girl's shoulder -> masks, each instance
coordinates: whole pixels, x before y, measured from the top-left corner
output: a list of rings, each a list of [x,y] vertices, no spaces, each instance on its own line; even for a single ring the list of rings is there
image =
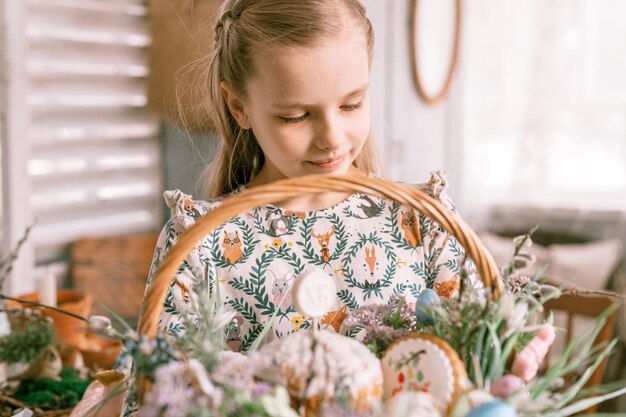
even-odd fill
[[[414,184],[404,183],[404,185],[420,190],[436,200],[442,203],[450,209],[456,212],[456,208],[452,200],[447,193],[448,186],[448,182],[444,171],[432,171],[430,174],[430,178],[427,182]]]
[[[165,191],[163,194],[166,204],[170,210],[170,220],[168,223],[175,228],[181,230],[186,230],[195,224],[196,220],[202,217],[222,204],[225,199],[240,192],[240,188],[226,195],[214,199],[206,200],[201,200],[195,199],[190,195],[183,192],[180,190],[176,189]]]

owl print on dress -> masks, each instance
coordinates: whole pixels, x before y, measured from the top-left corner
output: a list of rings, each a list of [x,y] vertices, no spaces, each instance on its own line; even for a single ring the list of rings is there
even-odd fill
[[[291,296],[290,291],[289,282],[292,278],[292,274],[288,273],[281,278],[278,278],[272,270],[267,273],[273,277],[272,290],[271,289],[273,303],[277,306],[284,312],[291,304]]]
[[[224,251],[223,257],[228,260],[231,265],[233,265],[241,258],[243,254],[241,249],[242,243],[239,237],[238,231],[232,232],[228,232],[224,231],[224,235],[222,241],[222,247]]]
[[[400,227],[402,228],[405,240],[412,248],[416,248],[420,244],[421,240],[421,234],[419,228],[419,223],[413,210],[407,212],[401,211],[402,218]]]
[[[329,246],[330,239],[334,234],[335,229],[333,225],[326,233],[316,233],[315,231],[311,231],[311,235],[317,239],[320,246],[320,252],[321,258],[325,261],[323,262],[328,262],[331,256]]]
[[[201,215],[199,211],[195,208],[195,204],[194,203],[190,198],[186,197],[183,202],[183,209],[185,214],[192,217],[192,218],[197,219],[201,217]]]

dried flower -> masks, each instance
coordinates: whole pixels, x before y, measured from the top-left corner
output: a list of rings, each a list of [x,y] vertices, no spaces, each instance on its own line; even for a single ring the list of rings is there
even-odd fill
[[[278,386],[274,388],[273,395],[263,395],[260,400],[267,413],[272,417],[299,417],[299,415],[290,405],[290,397],[285,387]]]
[[[530,236],[530,234],[526,234],[524,235],[520,235],[513,238],[513,243],[515,247],[515,249],[530,248],[532,246],[533,242]]]
[[[213,320],[213,330],[216,331],[220,330],[225,327],[232,323],[236,313],[235,311],[227,311],[223,308],[219,308],[215,314]]]
[[[103,333],[111,328],[112,328],[111,320],[108,317],[99,315],[94,315],[89,318],[89,324],[91,329],[95,332],[99,333]]]
[[[180,362],[173,362],[158,367],[154,373],[155,381],[151,391],[147,393],[142,411],[142,417],[188,417],[188,407],[194,403],[194,400],[197,396],[190,383],[191,383],[185,364]]]
[[[154,344],[151,340],[144,339],[138,344],[138,349],[141,354],[145,356],[149,356],[154,350]]]
[[[511,275],[507,281],[507,285],[508,291],[512,294],[517,294],[525,289],[527,285],[531,282],[531,278],[527,276],[521,275]]]
[[[203,394],[207,396],[213,405],[217,405],[221,404],[223,396],[223,391],[221,388],[217,387],[210,381],[209,376],[204,367],[197,359],[190,359],[187,365],[195,381],[201,390]]]

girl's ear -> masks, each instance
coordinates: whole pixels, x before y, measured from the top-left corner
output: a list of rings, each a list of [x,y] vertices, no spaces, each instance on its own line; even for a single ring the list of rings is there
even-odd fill
[[[220,89],[223,97],[231,114],[235,119],[239,125],[243,129],[250,129],[251,127],[250,123],[246,115],[242,101],[237,97],[232,89],[228,85],[221,81],[220,85]]]

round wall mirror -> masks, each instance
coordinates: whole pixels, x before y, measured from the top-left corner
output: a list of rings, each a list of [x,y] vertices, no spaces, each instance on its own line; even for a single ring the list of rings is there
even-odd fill
[[[410,38],[411,58],[414,81],[419,95],[425,103],[430,104],[436,103],[445,97],[449,89],[456,67],[460,40],[461,18],[461,0],[412,0],[410,15]]]

